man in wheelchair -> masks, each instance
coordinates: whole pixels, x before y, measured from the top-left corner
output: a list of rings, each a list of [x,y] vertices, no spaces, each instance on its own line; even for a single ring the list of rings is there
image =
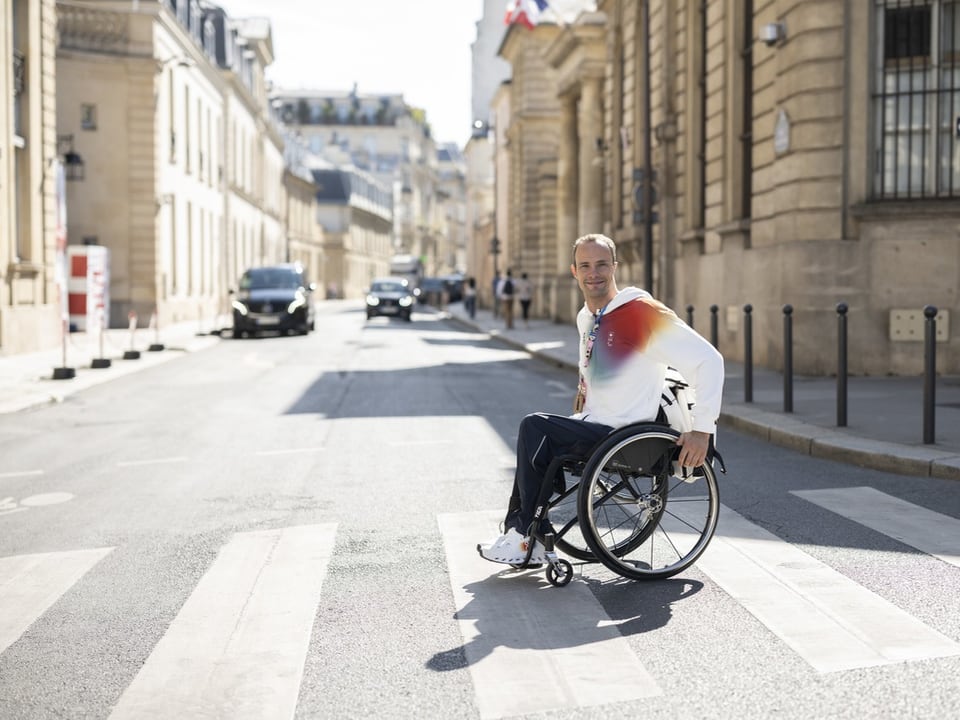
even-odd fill
[[[724,375],[723,358],[711,344],[647,292],[634,287],[617,288],[615,274],[617,267],[615,243],[603,234],[587,234],[574,242],[571,270],[585,299],[576,321],[580,336],[578,389],[571,417],[537,412],[524,417],[518,431],[516,474],[501,537],[477,546],[480,555],[491,561],[513,565],[545,563],[545,547],[530,536],[550,532],[549,518],[540,518],[539,527],[532,527],[537,500],[551,459],[559,455],[587,455],[596,444],[616,428],[632,423],[658,420],[668,367],[679,372],[692,389],[696,402],[690,413],[688,427],[679,427],[677,463],[693,469],[705,464],[720,410]]]

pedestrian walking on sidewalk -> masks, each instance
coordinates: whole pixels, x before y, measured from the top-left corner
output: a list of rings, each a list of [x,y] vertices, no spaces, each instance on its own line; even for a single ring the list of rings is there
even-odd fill
[[[527,559],[531,531],[550,532],[549,518],[541,518],[539,528],[532,527],[537,498],[552,458],[562,454],[586,455],[595,444],[615,428],[636,422],[657,420],[668,367],[677,369],[694,391],[696,403],[692,409],[691,429],[681,432],[676,444],[681,447],[677,459],[681,466],[698,467],[705,462],[720,411],[725,363],[715,348],[674,313],[644,290],[629,286],[620,291],[615,283],[616,249],[613,240],[599,233],[582,236],[575,242],[571,270],[585,299],[576,320],[580,339],[579,360],[580,378],[572,417],[536,412],[521,420],[517,443],[517,470],[500,538],[476,547],[483,558],[505,564],[545,563],[544,547],[538,542]]]
[[[492,313],[494,318],[498,318],[500,313],[500,290],[503,280],[498,270],[494,275],[492,282]]]
[[[533,288],[532,282],[529,280],[528,273],[522,272],[521,276],[515,283],[515,289],[521,308],[523,321],[526,328],[529,328],[529,318],[530,308],[532,300]]]
[[[505,277],[499,288],[499,295],[501,308],[503,315],[506,329],[513,329],[514,325],[514,299],[516,291],[515,284],[512,275],[512,269],[508,269]]]
[[[463,303],[466,311],[471,320],[475,319],[476,311],[476,301],[477,297],[476,286],[476,280],[473,276],[467,278],[464,288],[463,297]]]

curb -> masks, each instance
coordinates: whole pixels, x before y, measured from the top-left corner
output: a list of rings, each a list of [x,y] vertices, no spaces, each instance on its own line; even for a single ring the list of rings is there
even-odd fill
[[[765,411],[728,403],[720,418],[721,425],[741,431],[780,446],[811,456],[882,471],[915,476],[960,480],[960,456],[950,452],[864,438],[833,429],[826,428]]]

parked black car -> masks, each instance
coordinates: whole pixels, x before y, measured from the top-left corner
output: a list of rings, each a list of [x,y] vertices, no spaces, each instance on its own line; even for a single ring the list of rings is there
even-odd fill
[[[313,291],[316,285],[308,281],[304,268],[298,263],[250,268],[240,278],[238,291],[232,292],[233,326],[233,337],[238,338],[246,334],[253,336],[265,331],[272,331],[286,334],[293,330],[305,335],[314,329],[315,324]]]
[[[366,315],[368,319],[378,316],[396,316],[410,322],[415,299],[413,292],[406,279],[397,277],[388,277],[374,280],[371,284],[366,300]]]

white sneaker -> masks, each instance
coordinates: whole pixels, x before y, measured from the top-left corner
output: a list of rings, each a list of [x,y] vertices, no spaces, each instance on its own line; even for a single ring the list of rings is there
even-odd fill
[[[535,543],[531,556],[527,562],[527,552],[529,548],[529,543],[534,541],[527,537],[521,536],[518,531],[512,528],[491,543],[477,544],[477,550],[482,557],[493,562],[503,563],[513,565],[522,565],[525,561],[532,565],[546,563],[546,558],[542,543]]]

